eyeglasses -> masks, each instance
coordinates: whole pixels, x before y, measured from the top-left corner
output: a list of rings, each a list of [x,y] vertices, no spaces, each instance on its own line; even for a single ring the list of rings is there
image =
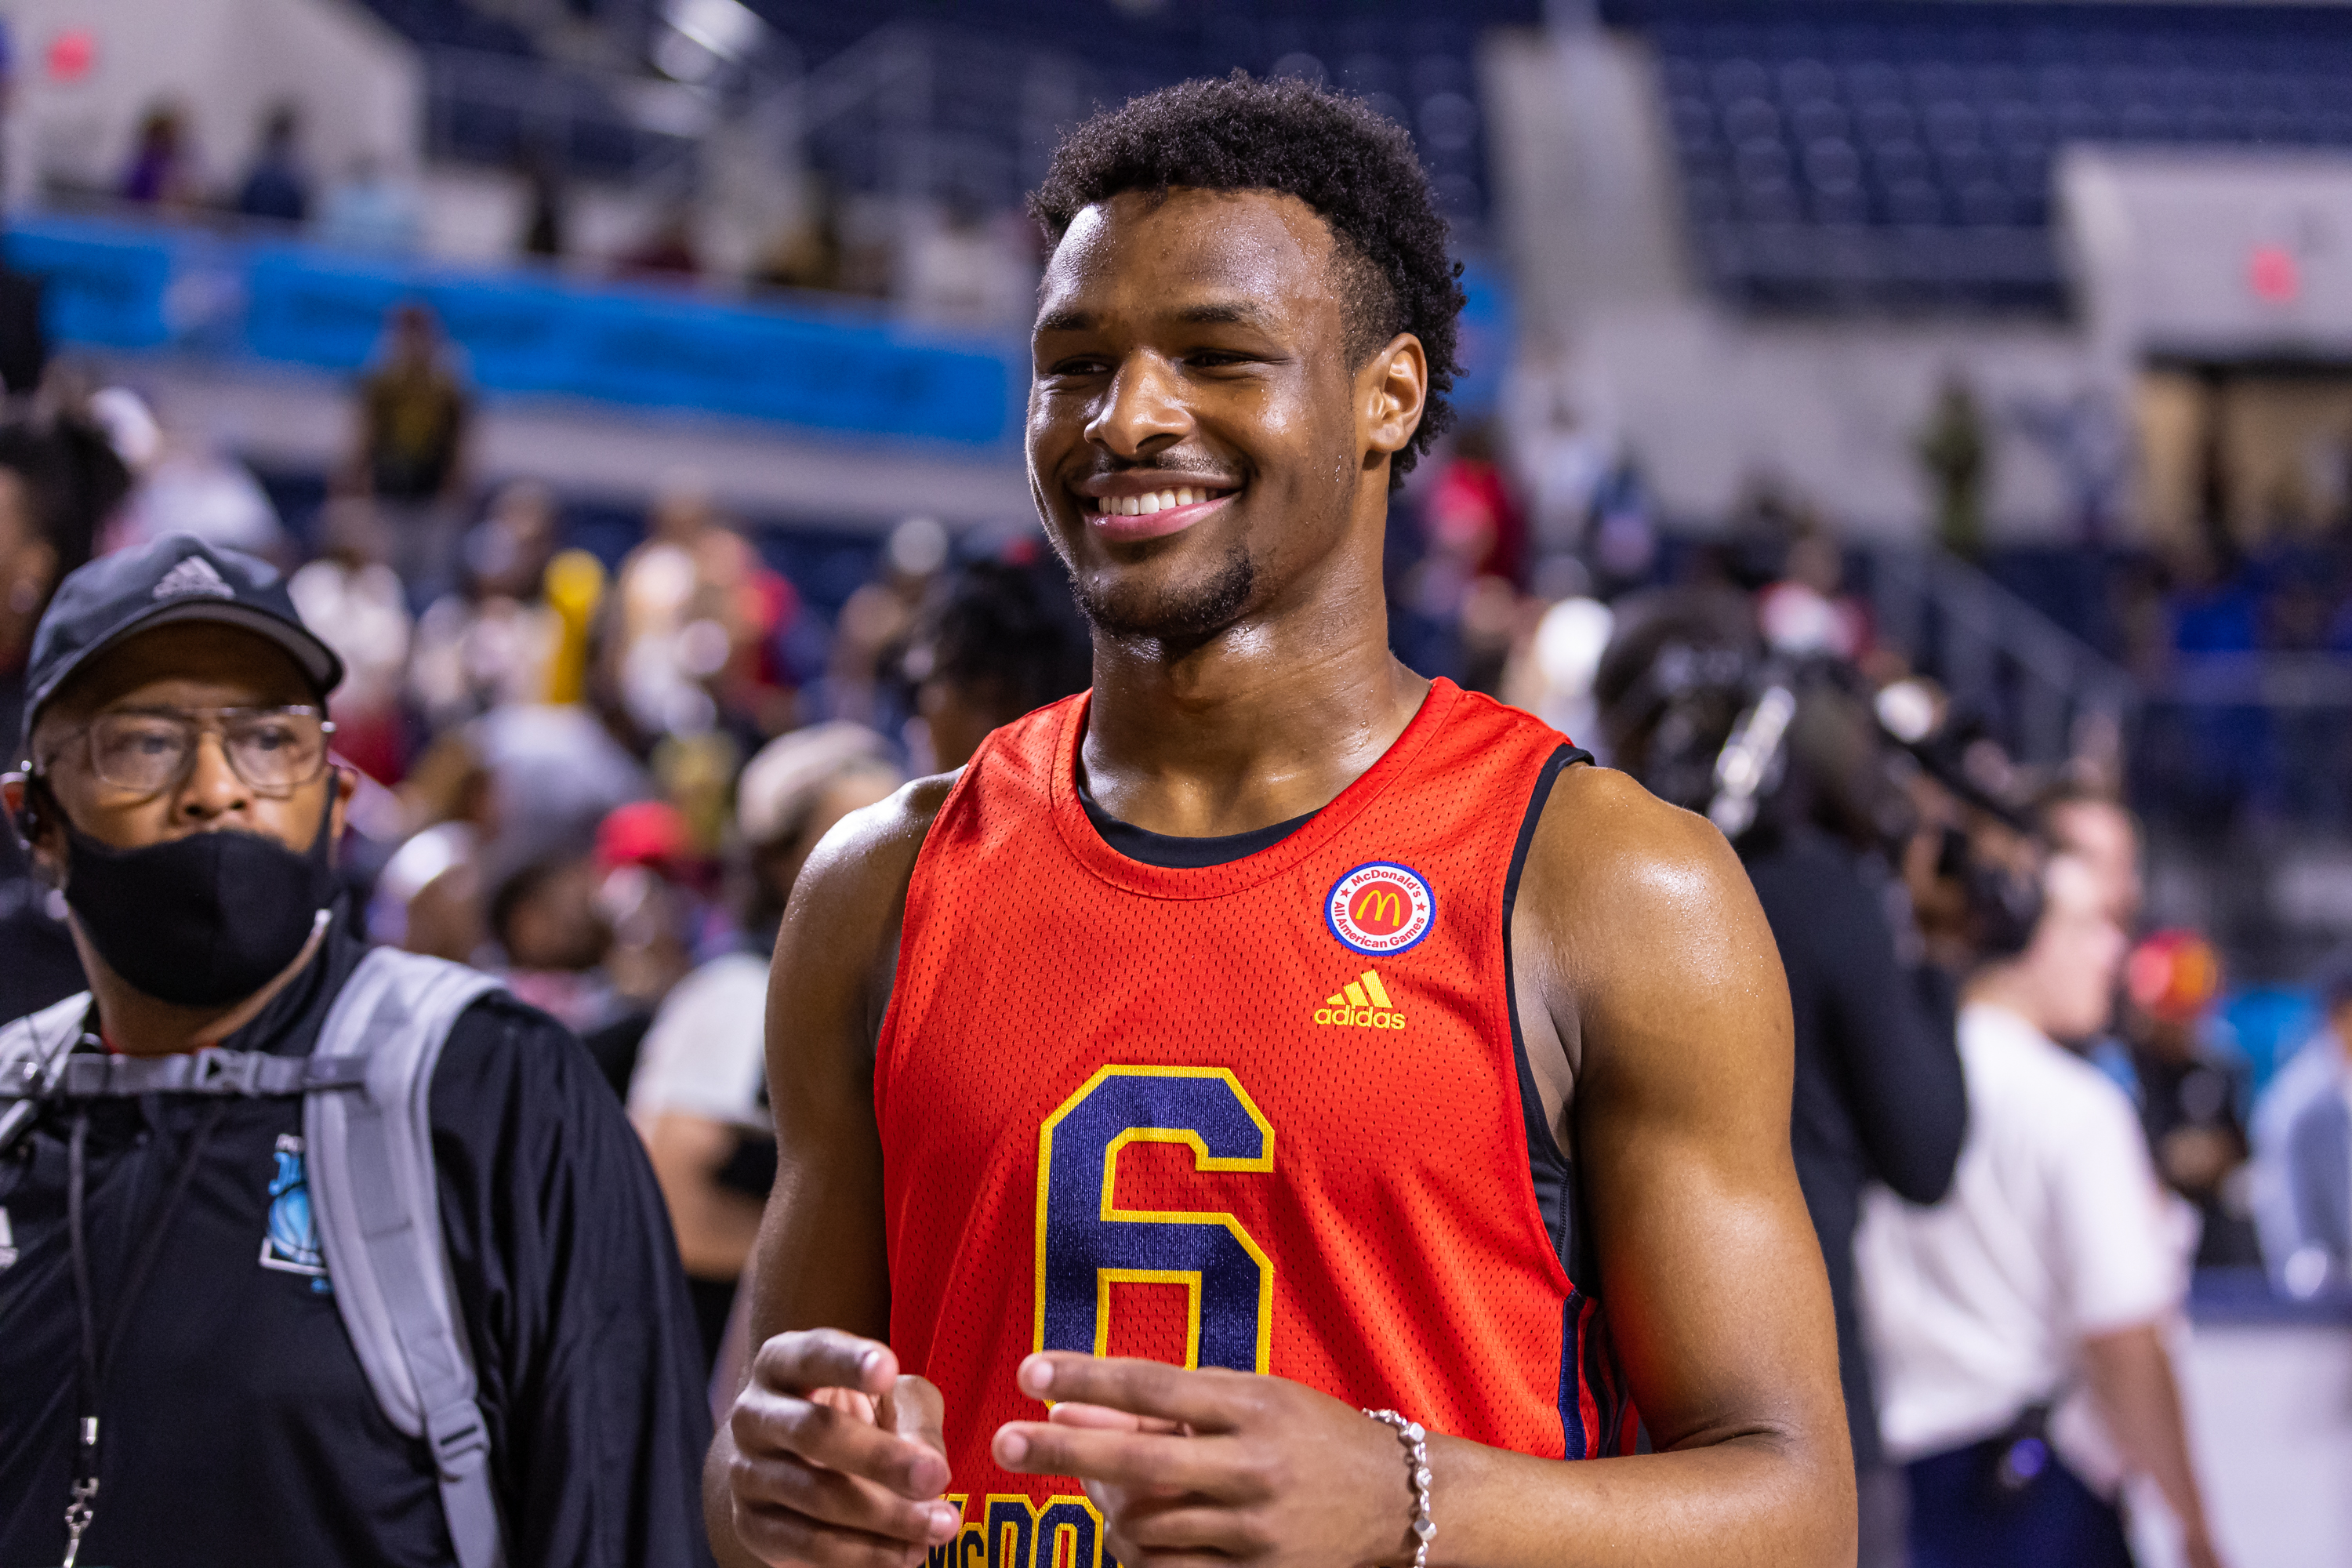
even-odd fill
[[[328,738],[335,728],[316,707],[122,710],[102,713],[65,739],[86,739],[90,770],[104,783],[125,791],[152,795],[179,786],[192,773],[201,735],[217,733],[234,774],[252,788],[266,795],[284,795],[317,780],[328,765]]]

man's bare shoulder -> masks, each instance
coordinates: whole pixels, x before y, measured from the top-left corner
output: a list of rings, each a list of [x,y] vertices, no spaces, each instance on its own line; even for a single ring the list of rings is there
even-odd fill
[[[1777,950],[1745,870],[1724,836],[1704,817],[1661,801],[1625,773],[1595,766],[1577,766],[1560,775],[1540,818],[1523,873],[1516,926],[1554,1017],[1578,1020],[1582,1036],[1605,1020],[1695,1016],[1712,1004],[1740,1005],[1752,999],[1786,1011]]]
[[[1591,905],[1593,914],[1606,916],[1608,905],[1629,899],[1671,905],[1691,900],[1711,902],[1726,880],[1745,895],[1747,876],[1724,836],[1706,818],[1660,800],[1627,773],[1596,764],[1566,768],[1557,781],[1538,823],[1523,876],[1523,887],[1539,886],[1555,896]]]

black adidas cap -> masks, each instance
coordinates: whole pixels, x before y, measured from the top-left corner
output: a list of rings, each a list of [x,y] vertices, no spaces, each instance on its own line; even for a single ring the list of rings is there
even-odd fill
[[[287,650],[322,696],[341,680],[344,668],[337,654],[303,625],[282,576],[273,566],[246,553],[215,548],[190,534],[171,534],[151,543],[98,558],[66,576],[36,629],[26,671],[26,696],[17,754],[26,756],[37,715],[70,676],[88,660],[134,633],[170,624],[205,620],[237,626],[268,638]]]

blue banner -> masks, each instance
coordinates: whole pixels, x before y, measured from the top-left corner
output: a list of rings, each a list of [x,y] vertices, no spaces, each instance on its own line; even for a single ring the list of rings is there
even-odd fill
[[[923,336],[887,323],[728,303],[621,284],[599,289],[525,272],[479,272],[408,264],[283,243],[248,244],[123,224],[46,218],[26,222],[6,237],[11,264],[47,280],[47,323],[55,341],[118,349],[202,349],[335,371],[359,371],[376,353],[390,309],[411,300],[431,307],[464,356],[474,384],[491,393],[563,394],[629,405],[709,410],[812,428],[983,445],[1007,440],[1015,426],[1016,372],[999,344]]]

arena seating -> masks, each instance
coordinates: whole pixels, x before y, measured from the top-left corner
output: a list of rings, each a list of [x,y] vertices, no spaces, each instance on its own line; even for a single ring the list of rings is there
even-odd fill
[[[496,54],[529,56],[535,52],[527,34],[511,23],[489,15],[465,0],[362,0],[367,8],[408,39],[423,47],[458,48]]]
[[[1129,8],[1087,0],[967,0],[952,8],[952,31],[937,29],[943,9],[924,0],[882,0],[851,8],[820,0],[747,0],[817,68],[886,25],[923,27],[953,45],[1064,57],[1081,67],[1077,108],[1109,102],[1184,78],[1245,68],[1255,74],[1293,73],[1336,82],[1362,94],[1412,132],[1449,216],[1473,238],[1488,204],[1485,149],[1475,76],[1475,45],[1480,30],[1497,26],[1535,26],[1541,18],[1537,0],[1464,0],[1441,9],[1381,0],[1349,6],[1346,16],[1292,15],[1255,0]],[[943,70],[931,73],[938,116],[973,139],[965,120],[986,122],[999,137],[1019,134],[1019,116],[982,100],[1004,85],[987,71]],[[974,192],[993,202],[1019,194],[1010,189]]]
[[[2025,4],[1963,7],[1921,0],[1819,0],[1742,5],[1722,0],[1607,0],[1605,19],[1645,35],[1654,47],[1699,261],[1714,286],[1741,303],[1768,309],[1926,304],[2051,309],[2063,303],[2063,276],[2049,221],[2053,157],[2065,143],[2089,142],[2352,147],[2352,9],[2328,6]]]

